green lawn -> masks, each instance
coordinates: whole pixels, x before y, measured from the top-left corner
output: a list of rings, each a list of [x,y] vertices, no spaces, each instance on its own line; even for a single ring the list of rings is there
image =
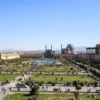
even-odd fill
[[[57,83],[71,82],[75,80],[78,80],[82,82],[84,81],[91,82],[95,81],[93,78],[85,76],[73,76],[59,75],[33,75],[32,74],[31,79],[38,82],[44,81],[43,82],[47,83],[48,81],[52,82],[56,82],[56,77],[57,79]],[[62,82],[61,79],[61,78],[63,78]]]
[[[48,72],[52,71],[53,72],[66,72],[70,71],[70,72],[74,71],[78,71],[78,69],[74,67],[68,66],[58,66],[60,67],[56,66],[49,66],[51,67],[48,66],[42,69],[37,70],[37,71],[41,71],[44,72],[42,71]],[[72,68],[74,69],[71,69]]]
[[[16,78],[18,75],[13,75],[9,74],[11,75],[0,75],[0,81],[10,80],[8,81],[10,81]]]
[[[4,67],[3,70],[6,71],[11,71],[16,70],[17,72],[24,71],[28,71],[32,68],[29,66],[24,66],[26,67],[17,66],[19,67],[15,66],[6,66],[8,67]]]
[[[68,98],[74,98],[74,95],[62,94],[40,94],[39,97],[40,99],[38,100],[68,100]],[[8,95],[2,100],[28,100],[29,97],[31,97],[26,94],[10,94],[12,95]],[[80,95],[80,100],[95,100],[100,99],[100,96],[97,96],[94,98],[87,97],[87,95]]]

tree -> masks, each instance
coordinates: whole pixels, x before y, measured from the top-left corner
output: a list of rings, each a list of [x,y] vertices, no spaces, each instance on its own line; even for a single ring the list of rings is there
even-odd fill
[[[59,98],[57,94],[59,92],[58,88],[54,88],[53,91],[55,92],[56,98],[56,99],[60,99]]]
[[[0,66],[0,75],[3,70],[2,66],[1,68]]]
[[[81,86],[79,85],[78,85],[74,88],[76,88],[77,92],[74,93],[75,99],[78,100],[79,94],[79,90],[81,90]]]
[[[35,95],[37,99],[38,95],[39,86],[34,85],[34,86],[31,87],[30,95],[31,93],[31,95]]]
[[[73,86],[77,87],[76,86],[78,85],[78,82],[77,81],[73,81]]]

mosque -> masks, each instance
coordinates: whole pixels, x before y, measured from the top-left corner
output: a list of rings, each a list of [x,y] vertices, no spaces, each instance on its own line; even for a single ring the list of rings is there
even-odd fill
[[[51,49],[47,49],[47,46],[45,46],[45,50],[44,57],[47,58],[52,58],[53,56],[52,46],[51,44]]]
[[[77,54],[74,50],[74,49],[73,45],[69,44],[68,44],[66,48],[63,48],[61,44],[61,54]]]

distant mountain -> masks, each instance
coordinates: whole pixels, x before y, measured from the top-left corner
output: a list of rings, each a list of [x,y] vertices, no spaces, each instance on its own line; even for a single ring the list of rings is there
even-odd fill
[[[1,52],[13,52],[20,51],[22,50],[14,49],[3,49],[1,50],[0,51]]]
[[[75,51],[80,52],[86,52],[86,47],[84,46],[80,46],[82,47],[75,47]]]
[[[21,51],[24,53],[43,53],[45,51],[43,50],[32,50],[28,51]]]
[[[12,49],[3,49],[1,50],[0,51],[1,52],[6,52],[4,53],[9,52],[17,52],[30,53],[43,53],[45,51],[43,50],[24,50]]]
[[[0,52],[17,52],[30,53],[43,53],[45,51],[43,50],[24,50],[12,49],[4,49],[0,50]],[[75,47],[75,51],[80,52],[86,52],[86,47],[84,46],[80,46],[82,47]],[[62,51],[60,49],[55,49],[54,51],[58,52]]]
[[[80,46],[82,47],[75,47],[75,51],[80,52],[81,52],[85,53],[86,51],[86,47],[84,46]],[[55,51],[60,52],[61,50],[60,49],[56,49]]]

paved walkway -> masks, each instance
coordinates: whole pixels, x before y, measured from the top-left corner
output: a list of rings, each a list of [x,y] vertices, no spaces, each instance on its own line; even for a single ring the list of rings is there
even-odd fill
[[[10,84],[4,85],[5,86],[0,86],[0,100],[3,100],[3,97],[7,95],[8,94],[12,94],[11,90],[10,92],[10,87],[16,87],[14,86],[18,83],[18,79],[21,78],[22,78],[22,82],[23,81],[29,77],[31,76],[29,75],[24,75],[24,77],[20,76],[16,77],[16,79],[11,81]],[[6,91],[3,91],[4,88]]]
[[[42,87],[40,87],[40,91],[53,91],[54,87],[55,88],[59,89],[63,92],[70,90],[70,92],[76,91],[75,87],[71,87],[57,86],[50,86],[48,87],[46,86]],[[92,87],[81,87],[83,88],[79,91],[81,92],[85,92],[89,91],[92,92],[96,92],[96,90],[100,90],[100,87],[94,87],[96,88]]]

